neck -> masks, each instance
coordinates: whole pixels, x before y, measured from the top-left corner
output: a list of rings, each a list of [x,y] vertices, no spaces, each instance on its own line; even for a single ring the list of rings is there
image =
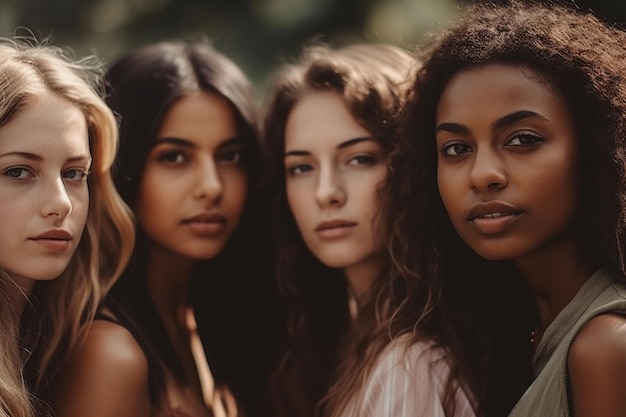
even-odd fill
[[[193,267],[196,261],[182,257],[169,251],[153,247],[150,253],[149,263],[146,269],[147,289],[156,309],[167,327],[176,323],[184,325],[186,321],[186,312],[188,305],[189,288]]]
[[[376,254],[359,263],[342,269],[346,278],[351,298],[353,299],[357,311],[366,302],[370,295],[370,291],[374,282],[382,270],[382,264],[381,257],[377,254]]]
[[[540,318],[540,330],[545,329],[565,306],[572,300],[580,288],[599,266],[590,258],[588,254],[576,240],[572,238],[562,240],[546,249],[535,252],[515,261],[516,264],[530,288],[536,303]]]

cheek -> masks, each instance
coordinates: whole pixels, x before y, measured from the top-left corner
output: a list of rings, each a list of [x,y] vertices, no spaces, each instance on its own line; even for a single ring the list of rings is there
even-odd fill
[[[176,192],[187,192],[181,188],[167,186],[154,180],[153,176],[145,175],[140,185],[137,198],[134,205],[133,210],[138,222],[144,230],[149,232],[153,225],[166,222],[175,215],[172,207],[179,206],[182,202]]]
[[[66,191],[68,194],[71,204],[72,210],[70,216],[70,220],[73,224],[73,226],[83,228],[87,220],[89,211],[90,201],[90,190],[96,187],[96,181],[93,181],[91,185],[84,183],[79,185],[75,184],[70,184],[66,186]]]
[[[239,213],[242,211],[245,204],[248,188],[248,179],[246,173],[234,173],[230,175],[226,175],[222,177],[224,192],[228,205]]]
[[[454,197],[455,195],[459,197],[461,193],[455,192],[458,190],[459,184],[453,175],[449,170],[439,168],[437,174],[437,184],[439,193],[446,210],[450,216],[454,215],[455,203],[459,199]]]
[[[85,187],[84,191],[80,193],[78,197],[75,201],[75,205],[73,206],[77,208],[78,221],[84,225],[86,222],[88,217],[90,202],[90,194],[89,190]]]
[[[305,221],[307,217],[307,207],[313,207],[313,202],[308,197],[308,192],[302,182],[295,183],[288,180],[286,187],[287,202],[294,218],[299,228],[302,229],[302,225]]]
[[[579,174],[575,166],[561,166],[559,170],[557,164],[550,169],[547,169],[542,176],[535,181],[536,201],[544,201],[547,207],[546,212],[566,223],[573,222],[578,213],[580,193],[579,180]]]

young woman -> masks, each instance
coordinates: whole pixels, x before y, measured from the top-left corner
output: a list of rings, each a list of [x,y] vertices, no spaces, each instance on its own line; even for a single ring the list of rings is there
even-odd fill
[[[590,14],[559,7],[533,6],[515,2],[507,6],[471,7],[463,21],[439,37],[427,52],[414,89],[417,99],[408,105],[410,118],[404,150],[393,163],[392,193],[402,193],[404,209],[395,200],[389,211],[399,215],[395,226],[426,236],[419,250],[424,265],[473,280],[480,276],[470,263],[477,255],[495,264],[507,264],[523,277],[534,299],[538,320],[531,326],[517,330],[529,337],[534,353],[532,365],[536,377],[509,416],[626,416],[623,388],[626,382],[626,297],[624,256],[626,207],[625,171],[626,145],[626,48],[626,33],[605,25]],[[445,264],[460,261],[462,271]],[[419,216],[403,217],[410,209]]]
[[[252,346],[256,316],[245,317],[252,330],[243,332],[243,319],[230,315],[231,311],[249,312],[256,302],[243,292],[249,289],[256,298],[262,295],[237,272],[248,272],[250,279],[260,279],[253,253],[241,245],[230,247],[231,262],[224,267],[223,259],[215,264],[223,268],[207,270],[204,261],[215,260],[232,239],[244,213],[246,198],[254,188],[259,168],[255,104],[250,84],[238,67],[204,41],[191,42],[163,42],[133,51],[113,64],[108,73],[108,102],[120,118],[120,149],[115,171],[118,190],[136,215],[138,239],[131,264],[112,291],[93,326],[83,350],[75,358],[58,404],[58,416],[207,416],[233,410],[230,397],[225,399],[224,411],[220,402],[213,403],[213,381],[196,327],[194,311],[196,305],[224,297],[222,316],[197,317],[201,320],[226,321],[237,328],[227,335],[213,334],[205,345],[229,343],[234,353],[243,352],[240,357],[228,358],[241,364],[231,366],[220,364],[220,369],[235,372],[238,366],[250,366],[248,377],[253,383],[258,378],[250,361],[258,356]],[[207,287],[220,289],[221,280],[236,281],[238,292],[212,294],[204,291]],[[241,238],[251,238],[247,229],[239,231]],[[237,395],[241,386],[235,385],[231,391]]]
[[[50,411],[45,402],[51,399],[55,379],[66,360],[69,352],[83,340],[102,296],[122,271],[131,254],[134,235],[130,213],[116,192],[109,172],[117,146],[116,124],[111,112],[102,100],[96,87],[100,74],[97,61],[93,57],[76,62],[63,50],[38,41],[1,39],[0,44],[0,223],[0,329],[0,416],[18,416],[45,415]]]
[[[417,64],[406,52],[389,44],[351,45],[334,50],[323,46],[313,46],[307,49],[300,63],[287,66],[276,74],[268,99],[264,133],[269,145],[273,169],[276,200],[274,211],[279,242],[278,255],[278,284],[285,297],[287,320],[282,350],[273,377],[274,400],[270,415],[385,416],[474,416],[472,389],[475,380],[457,337],[462,337],[461,322],[447,320],[435,303],[456,309],[440,296],[437,282],[421,280],[404,273],[390,274],[390,261],[384,246],[378,239],[377,214],[384,199],[378,192],[388,173],[387,155],[394,150],[398,121],[405,103],[408,81]]]

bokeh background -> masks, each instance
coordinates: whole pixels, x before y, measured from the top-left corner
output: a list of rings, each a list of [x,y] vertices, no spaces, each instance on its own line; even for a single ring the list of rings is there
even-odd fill
[[[52,36],[53,43],[72,48],[78,56],[95,53],[106,62],[111,62],[128,50],[159,40],[200,36],[209,37],[216,47],[237,62],[256,84],[261,94],[271,70],[283,62],[296,59],[302,45],[314,39],[319,39],[332,43],[341,43],[353,41],[384,41],[410,48],[422,41],[426,35],[453,22],[464,4],[471,0],[0,0],[0,36],[11,37],[19,27],[27,28],[39,37]],[[582,9],[592,9],[596,14],[609,21],[623,26],[626,21],[626,0],[569,0]]]

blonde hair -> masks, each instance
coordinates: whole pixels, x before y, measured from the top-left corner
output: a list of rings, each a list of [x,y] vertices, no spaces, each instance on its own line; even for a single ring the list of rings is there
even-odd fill
[[[101,63],[93,56],[77,60],[67,50],[49,45],[47,40],[40,41],[17,37],[13,39],[0,39],[0,128],[10,122],[16,114],[29,106],[44,93],[52,93],[73,103],[83,112],[88,128],[90,148],[93,160],[88,182],[90,205],[85,230],[77,248],[66,269],[56,280],[37,282],[31,295],[32,303],[29,307],[37,307],[35,312],[21,316],[20,340],[35,350],[28,359],[36,370],[29,383],[36,392],[44,388],[56,374],[71,350],[82,340],[102,298],[120,275],[129,260],[134,243],[134,227],[131,212],[119,196],[113,184],[110,171],[118,146],[117,125],[113,114],[103,101],[100,82],[103,71]],[[13,375],[14,387],[0,385],[0,398],[12,388],[19,387],[24,395],[24,383]],[[2,365],[0,380],[4,382],[3,374],[11,370]],[[9,325],[3,314],[1,326]],[[6,273],[0,279],[6,279]]]

